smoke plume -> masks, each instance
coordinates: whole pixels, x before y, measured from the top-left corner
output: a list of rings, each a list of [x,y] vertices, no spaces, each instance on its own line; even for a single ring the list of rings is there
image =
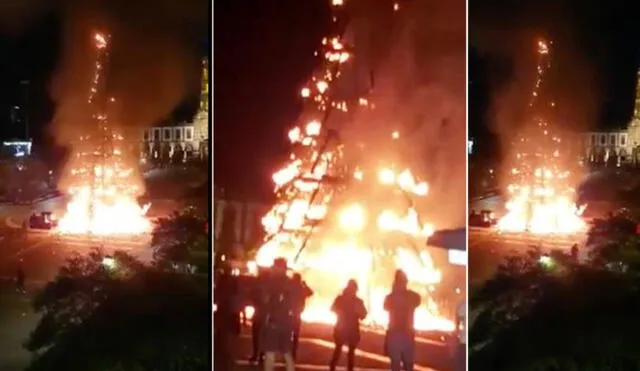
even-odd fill
[[[542,100],[555,102],[556,108],[549,119],[558,131],[567,131],[567,135],[575,136],[577,132],[587,131],[594,127],[601,116],[597,103],[600,99],[601,83],[598,79],[595,66],[580,47],[584,42],[577,30],[575,22],[569,15],[575,12],[567,8],[567,4],[551,2],[527,2],[517,4],[470,8],[470,42],[490,67],[486,72],[491,90],[490,105],[485,118],[488,128],[500,137],[502,145],[508,150],[516,136],[530,124],[532,114],[527,107],[536,77],[536,42],[541,38],[551,41],[551,68],[545,77]],[[509,71],[505,73],[505,66],[496,62],[500,60],[510,61]]]
[[[91,37],[95,31],[102,31],[111,35],[106,87],[110,96],[116,97],[115,122],[118,126],[139,128],[151,125],[167,117],[185,97],[198,92],[199,81],[198,44],[204,43],[209,15],[206,1],[181,2],[176,0],[106,1],[92,0],[83,2],[73,1],[60,2],[58,9],[63,17],[62,44],[61,56],[51,82],[51,94],[56,107],[51,131],[61,145],[76,139],[91,122],[87,120],[86,101],[95,60],[95,54]]]
[[[360,80],[374,80],[371,98],[376,107],[372,112],[360,115],[344,134],[352,142],[362,141],[371,145],[375,152],[369,157],[374,158],[384,150],[375,142],[388,142],[392,132],[396,130],[401,134],[397,147],[390,150],[402,155],[404,161],[408,160],[414,173],[428,181],[430,186],[425,217],[438,228],[452,228],[464,226],[466,222],[466,171],[465,32],[465,1],[451,1],[445,2],[430,0],[402,3],[399,12],[389,15],[396,18],[392,23],[385,17],[367,17],[368,21],[360,20],[360,34],[367,34],[368,38],[354,36],[356,48],[355,63],[360,72]],[[390,13],[390,6],[384,10],[386,14]]]

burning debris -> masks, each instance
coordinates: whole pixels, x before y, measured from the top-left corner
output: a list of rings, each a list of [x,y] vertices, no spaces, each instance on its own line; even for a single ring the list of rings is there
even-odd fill
[[[330,309],[332,301],[350,279],[355,279],[361,289],[369,314],[365,322],[373,326],[385,326],[388,320],[382,301],[390,288],[395,269],[402,269],[407,273],[411,287],[423,296],[422,305],[415,313],[415,327],[420,330],[454,331],[454,322],[440,315],[436,304],[429,295],[441,279],[441,274],[424,248],[426,239],[433,233],[433,226],[422,221],[414,201],[428,194],[428,184],[420,181],[397,158],[383,158],[372,160],[373,154],[384,157],[380,148],[364,153],[365,144],[343,143],[337,130],[329,127],[328,120],[330,114],[341,122],[348,120],[350,114],[360,109],[373,109],[373,105],[363,96],[339,102],[332,90],[332,82],[337,81],[343,66],[353,58],[352,48],[344,44],[341,35],[323,39],[321,55],[324,59],[323,70],[312,78],[309,84],[301,90],[302,97],[313,108],[308,120],[303,126],[294,128],[288,133],[293,149],[288,163],[272,175],[278,200],[262,220],[267,237],[250,268],[270,266],[277,257],[286,257],[296,271],[301,272],[316,294],[309,300],[302,318],[307,322],[334,323],[335,316]],[[386,139],[391,148],[400,149],[400,132],[392,131]],[[341,9],[345,4],[333,1],[333,10]]]
[[[149,206],[141,207],[135,198],[144,192],[134,177],[134,169],[126,164],[124,157],[124,138],[115,132],[110,123],[107,113],[107,104],[114,102],[113,98],[103,100],[104,80],[104,64],[108,57],[108,36],[96,32],[94,39],[97,56],[88,102],[93,112],[91,119],[94,124],[89,132],[80,136],[74,149],[74,156],[71,161],[72,168],[67,179],[67,191],[70,197],[66,212],[59,221],[56,230],[62,234],[82,234],[104,236],[142,234],[151,231],[151,222],[144,216]]]
[[[508,188],[509,200],[506,206],[507,214],[496,224],[499,230],[507,232],[528,232],[534,234],[560,234],[565,235],[585,231],[586,224],[581,217],[584,207],[578,208],[574,202],[576,190],[569,185],[570,172],[563,167],[560,148],[561,138],[553,133],[548,122],[541,113],[546,108],[555,106],[554,102],[550,102],[547,107],[538,104],[541,86],[546,72],[550,67],[550,43],[540,39],[538,46],[537,78],[529,106],[536,110],[533,128],[520,137],[515,144],[517,151],[515,160],[516,164],[511,170],[512,181]]]

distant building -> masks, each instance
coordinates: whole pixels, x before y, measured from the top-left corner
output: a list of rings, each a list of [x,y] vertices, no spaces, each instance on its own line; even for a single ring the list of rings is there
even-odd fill
[[[629,164],[638,165],[640,162],[640,71],[638,71],[638,80],[636,90],[636,94],[634,112],[633,116],[626,129],[598,132],[593,132],[583,133],[580,139],[581,157],[585,164],[599,164],[607,166],[619,166],[623,164]]]
[[[239,201],[222,198],[220,196],[224,192],[216,192],[214,195],[212,220],[213,228],[213,241],[219,241],[225,233],[231,232],[236,251],[247,251],[256,248],[261,244],[264,233],[261,220],[271,207],[265,204]],[[226,228],[230,228],[230,231],[225,231]]]
[[[209,59],[203,59],[202,63],[201,86],[200,102],[198,111],[194,117],[193,121],[170,126],[156,126],[144,130],[142,134],[141,159],[149,162],[168,163],[181,163],[193,160],[206,160],[209,155],[208,151],[209,139],[208,135],[209,131]]]
[[[28,113],[29,107],[29,87],[30,82],[27,80],[22,80],[20,83],[19,93],[12,105],[8,111],[8,127],[5,127],[3,133],[3,140],[16,141],[24,142],[25,141],[30,141]]]
[[[29,141],[8,141],[2,142],[2,147],[0,147],[0,158],[20,158],[27,157],[31,155],[32,143],[29,139]]]

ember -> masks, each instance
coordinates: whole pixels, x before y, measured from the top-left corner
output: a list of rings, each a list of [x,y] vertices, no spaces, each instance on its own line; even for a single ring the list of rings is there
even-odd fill
[[[581,217],[584,207],[578,208],[574,202],[575,196],[575,189],[569,186],[570,171],[564,170],[560,150],[561,138],[553,134],[549,124],[540,111],[556,105],[552,102],[544,107],[538,104],[541,87],[545,72],[550,68],[550,43],[540,39],[538,43],[538,55],[537,78],[529,106],[535,110],[535,124],[532,130],[518,140],[515,145],[518,150],[516,157],[516,166],[511,169],[512,182],[508,188],[510,198],[506,206],[507,214],[500,219],[497,226],[499,230],[507,232],[527,232],[535,234],[571,234],[586,230],[586,224]]]
[[[143,193],[138,181],[134,180],[135,170],[126,164],[124,158],[123,137],[115,132],[109,122],[104,103],[112,103],[114,99],[103,99],[104,79],[102,71],[108,55],[108,36],[96,32],[94,39],[97,56],[88,102],[93,112],[91,119],[95,125],[75,143],[74,156],[70,162],[71,170],[66,179],[67,191],[71,199],[64,215],[58,222],[57,232],[64,234],[118,235],[140,234],[151,231],[151,222],[144,216],[149,206],[141,207],[137,202],[136,197]]]
[[[385,296],[389,291],[395,269],[404,269],[410,280],[410,286],[423,296],[422,305],[415,313],[415,327],[421,330],[453,331],[455,326],[452,321],[440,315],[437,304],[431,299],[430,293],[442,277],[424,246],[427,238],[433,233],[433,226],[422,221],[414,201],[428,194],[428,184],[420,180],[396,158],[368,161],[365,167],[357,159],[368,158],[359,153],[361,147],[342,142],[336,129],[328,128],[326,122],[330,112],[336,115],[345,115],[358,109],[373,109],[367,98],[357,97],[349,101],[338,101],[329,95],[343,65],[349,62],[353,56],[340,36],[323,39],[322,43],[325,69],[316,75],[301,91],[301,95],[314,109],[307,123],[288,132],[293,148],[289,162],[272,175],[278,200],[262,220],[267,237],[250,266],[254,270],[259,266],[269,266],[276,257],[286,257],[295,270],[301,272],[316,294],[310,298],[302,318],[307,322],[333,323],[336,317],[330,310],[331,303],[349,279],[356,279],[370,314],[365,321],[368,325],[384,327],[388,320],[382,304]],[[400,135],[398,131],[391,131],[388,137],[389,146],[397,146]],[[343,6],[343,2],[333,1],[334,7]]]

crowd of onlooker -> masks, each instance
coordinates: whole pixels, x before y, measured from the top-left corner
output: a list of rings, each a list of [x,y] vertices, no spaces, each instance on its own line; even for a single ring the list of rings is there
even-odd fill
[[[228,273],[218,274],[214,280],[214,365],[223,370],[232,370],[236,363],[239,337],[244,319],[242,309],[249,305],[254,308],[251,320],[252,353],[251,363],[262,366],[266,371],[274,370],[276,356],[280,354],[284,359],[287,371],[294,371],[302,316],[306,300],[314,294],[297,272],[289,277],[286,259],[276,259],[272,267],[262,271],[256,276],[239,276]],[[389,359],[391,371],[414,370],[415,340],[414,313],[421,303],[421,296],[408,288],[408,280],[404,271],[398,270],[395,275],[391,290],[384,300],[384,309],[389,313],[389,321],[386,332],[384,350]],[[334,350],[331,359],[327,361],[330,370],[335,371],[345,345],[347,348],[347,370],[355,370],[355,351],[360,341],[360,324],[368,314],[363,300],[358,295],[358,286],[356,280],[350,280],[344,289],[334,300],[331,309],[336,315],[337,320],[333,330]],[[465,306],[462,302],[458,307],[456,324],[458,328],[453,370],[465,370]]]

